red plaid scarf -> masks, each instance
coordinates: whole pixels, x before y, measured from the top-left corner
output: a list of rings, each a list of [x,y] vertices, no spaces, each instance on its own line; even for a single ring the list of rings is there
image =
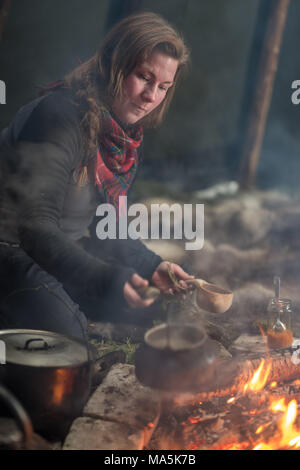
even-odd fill
[[[118,210],[119,206],[119,196],[126,195],[135,177],[138,164],[138,154],[137,149],[141,144],[143,137],[143,131],[141,126],[134,130],[129,131],[126,133],[118,123],[113,118],[106,108],[102,105],[101,109],[104,132],[101,136],[97,152],[97,156],[95,168],[95,183],[104,195],[106,202],[112,203]]]

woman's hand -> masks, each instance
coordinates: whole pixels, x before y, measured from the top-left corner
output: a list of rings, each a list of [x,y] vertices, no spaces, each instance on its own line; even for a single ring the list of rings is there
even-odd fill
[[[154,301],[154,299],[144,299],[139,295],[139,291],[143,290],[144,288],[148,286],[148,281],[143,278],[136,273],[124,284],[123,294],[129,306],[133,308],[142,308],[150,306]]]
[[[179,283],[183,288],[191,288],[184,281],[189,279],[193,279],[194,276],[187,274],[179,265],[166,261],[162,261],[158,266],[154,272],[151,280],[153,284],[163,292],[169,294],[173,294],[182,290],[170,279],[169,270],[175,276]]]

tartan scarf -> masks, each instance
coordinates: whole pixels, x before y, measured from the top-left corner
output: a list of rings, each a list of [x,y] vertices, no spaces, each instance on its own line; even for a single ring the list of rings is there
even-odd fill
[[[143,130],[141,126],[134,130],[130,130],[126,132],[123,129],[116,121],[105,107],[101,105],[102,122],[101,126],[103,130],[99,139],[99,144],[96,155],[95,174],[95,184],[105,197],[106,202],[113,204],[116,209],[119,210],[119,196],[126,196],[129,189],[135,177],[138,165],[138,154],[137,149],[140,145],[143,139]]]

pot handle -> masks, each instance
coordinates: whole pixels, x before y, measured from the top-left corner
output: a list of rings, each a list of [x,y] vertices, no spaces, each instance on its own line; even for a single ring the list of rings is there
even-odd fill
[[[49,346],[47,342],[42,338],[31,338],[26,341],[24,348],[24,350],[28,350],[29,348],[30,343],[40,341],[40,342],[42,341],[43,342],[43,346],[40,348],[38,349],[44,350],[48,350],[49,348]]]
[[[27,413],[19,401],[8,389],[4,387],[0,384],[0,401],[4,402],[12,413],[16,420],[23,434],[24,443],[26,443],[31,437],[33,433],[33,429],[31,421]]]

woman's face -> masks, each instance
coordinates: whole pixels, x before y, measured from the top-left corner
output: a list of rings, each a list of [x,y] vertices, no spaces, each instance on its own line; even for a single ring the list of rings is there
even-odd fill
[[[138,65],[128,76],[124,81],[123,88],[123,92],[121,97],[115,99],[112,107],[115,114],[120,121],[127,125],[134,124],[154,110],[164,99],[168,89],[172,86],[177,69],[178,64],[177,60],[160,52],[156,51],[151,54],[147,60]]]

